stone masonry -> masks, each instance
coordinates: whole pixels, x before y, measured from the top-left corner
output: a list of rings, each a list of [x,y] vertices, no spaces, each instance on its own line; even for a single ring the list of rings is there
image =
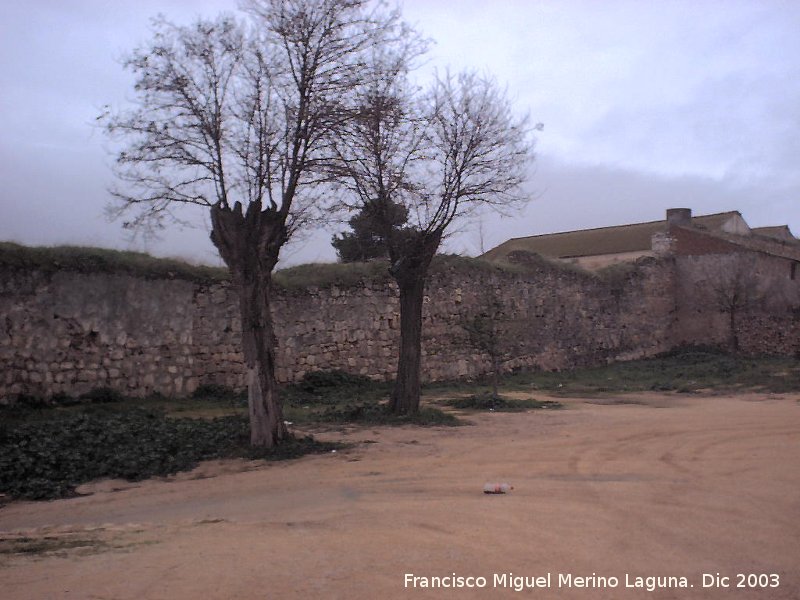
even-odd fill
[[[0,402],[10,402],[21,394],[46,397],[61,393],[76,395],[101,386],[140,396],[156,392],[170,396],[186,395],[205,383],[241,388],[244,384],[237,299],[228,282],[175,276],[145,277],[119,272],[84,273],[66,269],[42,270],[5,266],[0,267]],[[669,350],[677,344],[719,341],[725,335],[697,325],[708,320],[686,302],[688,271],[699,272],[697,264],[676,257],[650,258],[611,270],[603,277],[521,253],[514,268],[503,268],[478,261],[445,261],[431,276],[424,305],[423,376],[428,381],[478,377],[490,371],[489,358],[469,346],[461,322],[480,311],[490,297],[497,298],[505,309],[501,325],[507,353],[504,369],[558,369],[645,357]],[[399,329],[398,292],[392,281],[365,279],[349,285],[326,285],[279,289],[273,307],[279,344],[277,376],[282,383],[298,380],[308,371],[338,369],[388,381],[395,373]],[[758,333],[761,326],[769,336],[781,331],[780,353],[796,353],[800,333],[788,300],[777,307],[757,311],[742,321],[742,349],[759,352],[776,346]]]

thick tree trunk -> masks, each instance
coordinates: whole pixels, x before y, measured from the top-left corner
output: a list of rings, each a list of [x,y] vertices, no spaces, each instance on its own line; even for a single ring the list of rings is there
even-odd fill
[[[271,273],[257,275],[250,281],[243,281],[239,286],[243,347],[243,351],[247,370],[248,392],[248,403],[250,422],[250,439],[253,446],[272,448],[289,435],[284,420],[275,377],[275,350],[276,344],[270,306]]]
[[[275,355],[276,341],[270,307],[272,271],[277,263],[279,251],[286,239],[285,218],[272,207],[262,211],[260,202],[252,202],[243,215],[241,204],[237,203],[233,208],[218,203],[211,209],[212,225],[211,238],[231,272],[232,282],[239,296],[242,328],[243,350],[247,371],[251,445],[270,448],[288,437],[275,377]]]
[[[429,267],[441,241],[441,232],[428,233],[418,232],[414,235],[410,235],[406,232],[407,237],[401,247],[390,248],[392,265],[390,271],[398,284],[400,296],[400,323],[401,335],[397,374],[389,408],[396,414],[412,414],[418,412],[420,403],[421,369],[422,313],[424,297],[424,289]]]
[[[424,298],[424,273],[420,278],[409,281],[404,280],[398,281],[400,296],[400,330],[401,336],[397,374],[390,405],[391,410],[397,414],[409,414],[418,412],[420,400],[421,373],[422,310]]]

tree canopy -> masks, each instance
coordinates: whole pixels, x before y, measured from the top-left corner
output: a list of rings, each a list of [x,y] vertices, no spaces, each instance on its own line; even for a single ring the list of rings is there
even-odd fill
[[[388,251],[387,242],[382,232],[383,226],[383,219],[377,212],[377,207],[372,204],[366,204],[348,222],[351,230],[333,236],[332,243],[341,262],[355,262],[388,257]],[[387,215],[386,220],[392,230],[400,229],[408,222],[408,208],[400,204],[392,203],[387,205]]]
[[[132,229],[161,230],[175,218],[175,205],[198,205],[210,211],[212,241],[229,269],[240,300],[244,357],[246,361],[252,444],[271,447],[288,436],[275,379],[276,343],[270,306],[272,273],[287,240],[314,218],[326,212],[324,187],[331,175],[322,167],[330,161],[332,140],[351,117],[352,92],[370,76],[363,68],[369,56],[398,42],[405,30],[397,11],[387,11],[364,0],[250,0],[244,3],[247,21],[224,15],[182,27],[160,18],[154,20],[152,40],[132,52],[124,64],[135,76],[134,100],[128,109],[102,115],[108,134],[122,146],[116,156],[116,174],[121,182],[112,192],[119,202],[112,211]]]

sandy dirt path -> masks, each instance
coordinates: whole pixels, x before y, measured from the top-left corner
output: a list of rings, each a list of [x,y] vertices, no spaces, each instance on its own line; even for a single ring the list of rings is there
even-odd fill
[[[46,503],[15,503],[0,509],[0,528],[4,540],[64,542],[64,548],[49,553],[0,555],[0,597],[6,600],[55,598],[104,599],[431,598],[667,598],[800,599],[800,397],[751,394],[729,397],[648,394],[598,400],[567,400],[566,410],[470,415],[473,426],[456,428],[375,428],[351,430],[342,437],[357,443],[353,450],[265,466],[238,462],[212,463],[172,481],[149,481],[115,492],[112,484],[98,485],[90,496]],[[486,578],[484,588],[430,589],[406,586],[406,576]],[[737,588],[737,574],[776,574],[779,586],[757,590]],[[486,481],[509,481],[516,490],[500,497],[482,494]],[[729,578],[729,587],[703,587],[703,573]],[[625,587],[638,582],[645,586],[661,583],[694,586],[685,588]],[[538,585],[517,593],[513,583]],[[508,573],[540,580],[501,579]],[[673,580],[646,580],[659,575]]]

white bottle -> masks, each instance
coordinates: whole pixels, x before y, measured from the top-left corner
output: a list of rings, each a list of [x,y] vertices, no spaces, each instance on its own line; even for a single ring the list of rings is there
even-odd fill
[[[485,494],[504,494],[509,491],[515,489],[508,483],[486,483],[483,490]]]

